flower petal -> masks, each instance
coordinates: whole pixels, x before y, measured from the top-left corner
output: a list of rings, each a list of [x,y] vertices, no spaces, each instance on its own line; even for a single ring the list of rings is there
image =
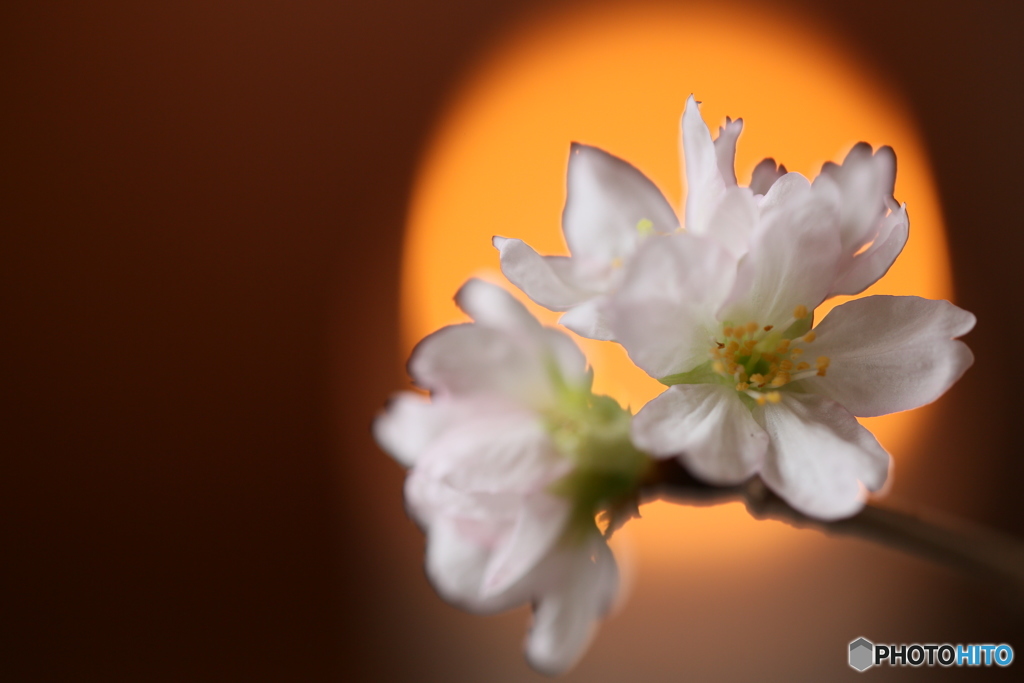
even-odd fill
[[[842,273],[832,287],[830,296],[859,294],[886,274],[903,249],[909,236],[909,220],[905,204],[881,220],[878,233],[871,244],[862,252],[848,258],[848,262],[843,267]]]
[[[766,195],[777,180],[783,176],[786,175],[787,171],[784,165],[777,165],[774,159],[770,158],[766,158],[757,164],[752,173],[750,185],[750,190],[756,195]]]
[[[490,393],[515,398],[523,402],[540,404],[552,399],[550,377],[536,343],[505,331],[474,324],[460,324],[445,327],[429,335],[415,347],[409,361],[409,373],[417,385],[438,393],[459,396]]]
[[[727,117],[724,125],[719,128],[719,133],[714,142],[714,146],[719,172],[727,187],[735,187],[737,183],[734,166],[737,140],[743,128],[743,120],[738,118],[734,121]]]
[[[742,482],[760,469],[768,443],[768,436],[756,422],[733,388],[710,384],[675,385],[646,404],[634,418],[632,426],[633,441],[638,448],[656,457],[678,456],[681,462],[698,477],[716,485],[727,485]]]
[[[714,239],[734,256],[738,258],[748,250],[750,237],[758,222],[759,212],[757,203],[752,193],[748,188],[732,187],[726,191],[717,207],[713,211],[711,222],[712,228],[708,235]]]
[[[431,403],[427,398],[412,392],[401,392],[393,395],[384,412],[376,418],[373,424],[374,436],[379,445],[400,463],[407,467],[412,467],[418,457],[450,422],[450,411],[446,410],[443,403],[439,405]]]
[[[522,240],[494,236],[493,243],[500,253],[500,263],[503,274],[516,286],[534,301],[551,310],[564,311],[583,302],[599,293],[580,288],[571,278],[571,258],[552,256],[545,257],[540,255]]]
[[[618,589],[619,577],[614,557],[604,540],[596,534],[581,547],[567,548],[551,560],[561,566],[545,568],[558,573],[560,578],[552,589],[543,593],[534,612],[533,624],[526,643],[526,656],[533,667],[547,675],[557,675],[571,668],[584,653],[594,633],[596,620],[606,614],[611,607]]]
[[[607,304],[605,297],[598,297],[574,307],[559,318],[559,323],[582,337],[592,339],[611,342],[614,338],[605,309]]]
[[[770,437],[770,445],[761,475],[767,485],[794,508],[810,516],[826,520],[848,517],[859,511],[863,505],[862,483],[869,490],[878,490],[884,484],[890,465],[890,457],[869,431],[862,427],[852,415],[835,402],[821,396],[782,392],[782,401],[776,405],[770,403],[756,411]]]
[[[686,183],[685,228],[692,235],[703,235],[708,233],[712,215],[726,189],[726,183],[719,168],[716,150],[709,131],[700,114],[695,98],[691,94],[686,103],[682,119],[683,159]]]
[[[571,511],[571,505],[568,500],[541,492],[524,499],[513,529],[509,536],[495,551],[484,572],[481,596],[487,598],[501,594],[523,578],[539,563],[564,533]]]
[[[476,398],[464,412],[463,416],[437,437],[420,457],[416,468],[421,474],[443,482],[459,491],[476,493],[529,495],[543,488],[566,473],[571,467],[571,462],[557,451],[539,416],[532,412],[509,403]]]
[[[637,254],[628,268],[624,282],[619,291],[609,299],[608,314],[614,336],[626,349],[634,363],[656,378],[687,371],[708,359],[709,327],[716,326],[714,312],[731,288],[735,274],[735,259],[713,241],[685,233],[649,240]]]
[[[519,333],[538,334],[542,328],[539,322],[512,294],[498,285],[476,278],[472,278],[463,284],[455,296],[455,301],[458,307],[482,326]]]
[[[975,316],[944,300],[929,300],[916,297],[872,296],[851,301],[836,308],[815,328],[817,339],[808,350],[831,359],[826,376],[803,380],[807,389],[832,398],[855,415],[862,417],[876,416],[918,407],[936,400],[956,382],[973,362],[973,355],[965,343],[953,339],[969,332],[975,324]]]
[[[762,218],[751,239],[749,251],[740,262],[736,288],[719,314],[719,319],[737,322],[756,321],[762,324],[780,325],[791,319],[794,309],[801,304],[811,311],[823,301],[836,277],[840,248],[838,235],[834,228],[836,218],[835,207],[813,194],[798,180],[789,180],[794,174],[788,174],[774,184],[762,204]]]
[[[567,197],[562,219],[566,241],[574,258],[608,264],[618,259],[628,258],[649,232],[670,233],[678,229],[678,220],[671,206],[652,182],[630,164],[595,147],[573,143],[570,152],[567,185]],[[640,223],[649,220],[650,225]]]
[[[880,220],[887,211],[887,200],[892,196],[896,169],[896,160],[891,148],[883,146],[873,155],[871,145],[861,142],[852,148],[841,165],[826,163],[814,184],[829,192],[838,192],[840,200],[839,228],[844,252],[851,256],[872,239]]]

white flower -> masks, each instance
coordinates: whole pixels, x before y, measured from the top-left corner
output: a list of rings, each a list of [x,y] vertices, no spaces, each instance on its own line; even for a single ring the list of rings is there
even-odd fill
[[[614,290],[621,278],[622,269],[642,242],[654,235],[674,232],[680,225],[672,208],[655,185],[633,166],[597,148],[575,143],[570,148],[567,182],[567,197],[562,219],[563,233],[572,257],[542,256],[521,240],[495,236],[493,243],[500,252],[501,268],[506,277],[536,302],[550,310],[566,311],[559,322],[584,337],[608,340],[610,334],[601,308],[605,295]]]
[[[427,573],[439,593],[449,601],[471,611],[495,611],[526,603],[534,604],[534,617],[526,648],[528,660],[541,671],[556,673],[569,668],[585,650],[596,620],[607,611],[617,590],[618,576],[614,558],[594,522],[594,514],[634,490],[648,461],[629,443],[629,414],[608,397],[594,397],[584,355],[565,333],[543,327],[502,288],[472,279],[460,291],[455,300],[476,322],[443,328],[425,339],[414,352],[408,368],[416,383],[431,390],[431,401],[409,392],[398,394],[374,426],[378,442],[401,463],[412,468],[406,482],[406,499],[411,514],[427,532]]]
[[[776,167],[774,160],[765,158],[754,170],[750,188],[737,186],[733,163],[737,138],[742,130],[742,120],[727,121],[714,143],[692,95],[687,102],[682,121],[684,162],[687,188],[685,227],[690,234],[709,237],[738,258],[746,253],[758,225],[790,201],[792,194],[807,194],[808,180],[798,173],[787,173],[784,166]],[[839,234],[842,252],[836,263],[837,273],[827,295],[858,294],[884,275],[902,250],[909,236],[909,222],[905,206],[898,205],[893,198],[896,164],[892,148],[884,147],[873,154],[870,146],[860,142],[848,154],[842,165],[827,162],[813,184],[812,192],[820,203],[830,205],[835,213],[830,218]]]
[[[755,226],[747,253],[740,259],[714,240],[683,233],[643,248],[635,255],[620,290],[609,302],[612,330],[636,364],[671,388],[647,404],[634,419],[633,432],[636,446],[657,457],[677,456],[695,474],[715,484],[737,483],[758,472],[767,485],[796,509],[824,520],[852,515],[863,505],[863,489],[878,490],[887,478],[890,458],[870,433],[854,419],[915,408],[935,400],[958,379],[974,360],[967,346],[955,339],[973,328],[975,316],[949,303],[910,297],[870,296],[838,306],[812,331],[812,311],[849,271],[848,244],[838,226],[836,203],[807,186],[795,188]]]

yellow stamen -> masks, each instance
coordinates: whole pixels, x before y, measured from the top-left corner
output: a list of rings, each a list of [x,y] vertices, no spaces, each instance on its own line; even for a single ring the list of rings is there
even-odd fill
[[[744,341],[743,346],[745,352],[749,354],[753,349],[756,344],[755,340],[751,339],[747,339],[749,340]]]
[[[787,352],[790,344],[790,339],[781,339],[776,348],[776,353],[782,354]]]
[[[612,264],[611,264],[614,269],[618,269],[622,267],[623,263],[623,262],[622,258],[617,257],[613,259]]]
[[[789,373],[785,372],[780,372],[773,380],[771,383],[771,387],[780,387],[786,384],[790,381],[790,377]]]
[[[756,401],[759,406],[764,406],[767,401],[767,399],[764,394],[757,396]]]
[[[807,343],[813,342],[816,338],[816,332],[812,330],[807,333],[807,334],[803,336],[803,341]]]
[[[795,306],[793,313],[793,317],[797,319],[805,318],[808,314],[808,310],[806,306],[802,305]]]
[[[725,374],[726,369],[725,364],[720,361],[715,361],[712,365],[713,371],[718,374]]]
[[[750,387],[749,383],[745,382],[740,382],[735,385],[735,389],[738,391],[746,391]]]
[[[731,352],[735,353],[739,348],[739,343],[733,340],[729,342],[726,348],[727,352]]]
[[[805,362],[801,362],[796,365],[795,369],[798,371],[806,370],[810,368],[810,367],[809,363]]]
[[[827,356],[822,356],[817,358],[816,362],[817,374],[819,376],[826,376],[827,369],[830,364],[830,360]]]
[[[756,373],[751,375],[749,379],[751,384],[761,384],[765,381],[765,377],[760,373]]]
[[[791,360],[785,359],[780,362],[779,365],[780,369],[784,371],[792,370],[794,364]]]
[[[801,348],[795,348],[790,351],[790,355],[793,356],[798,356],[800,355],[805,351]]]
[[[733,327],[725,327],[723,330],[723,336],[726,338],[731,337],[733,333]]]
[[[767,393],[767,400],[772,403],[776,404],[780,402],[782,398],[780,393],[776,391]]]
[[[752,321],[747,323],[746,328],[747,333],[752,334],[760,327],[756,322]]]
[[[773,325],[767,325],[763,328],[766,332],[773,329]]]

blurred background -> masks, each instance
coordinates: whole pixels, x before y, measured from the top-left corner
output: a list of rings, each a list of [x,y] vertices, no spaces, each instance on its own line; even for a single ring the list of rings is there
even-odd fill
[[[326,2],[14,3],[2,20],[2,266],[4,415],[2,671],[14,681],[534,681],[520,653],[528,610],[481,619],[447,606],[430,590],[422,571],[423,539],[400,502],[403,471],[373,444],[369,425],[390,394],[408,385],[402,362],[411,340],[448,313],[418,315],[415,287],[402,295],[402,269],[428,268],[438,289],[475,267],[476,233],[443,232],[427,219],[429,179],[471,123],[481,91],[520,49],[554,44],[608,9],[608,3],[519,0],[384,0],[371,6]],[[857,92],[870,92],[864,128],[906,136],[908,168],[917,170],[927,223],[911,202],[912,238],[932,234],[934,249],[908,268],[979,316],[968,339],[978,362],[900,445],[891,499],[964,517],[1024,538],[1018,386],[1012,343],[1022,338],[1020,182],[1024,12],[1018,2],[787,1],[663,5],[676,22],[718,26],[726,47],[685,68],[714,73],[746,39],[792,46],[788,25],[815,39],[811,50],[791,63],[832,58]],[[857,675],[846,664],[846,644],[860,635],[877,642],[1009,643],[1024,654],[1023,613],[995,588],[883,548],[747,519],[741,508],[675,511],[656,506],[618,542],[630,593],[567,681],[818,680]],[[714,128],[725,114],[746,116],[750,156],[776,154],[771,125],[734,105],[725,92],[705,115]],[[876,669],[867,674],[882,679],[1014,677],[1012,670]],[[611,140],[678,199],[678,170],[625,140]],[[567,138],[557,153],[537,147],[538,179],[560,191]],[[779,75],[769,54],[747,61],[743,81],[767,89]],[[478,220],[483,234],[528,203],[530,178],[523,176],[523,205],[500,205]],[[410,251],[424,234],[453,252],[451,262]],[[596,117],[579,119],[586,142],[604,143]],[[679,102],[699,88],[681,78],[664,86]],[[557,215],[541,228],[557,250]],[[416,231],[402,261],[406,224]],[[819,153],[805,150],[806,173]]]

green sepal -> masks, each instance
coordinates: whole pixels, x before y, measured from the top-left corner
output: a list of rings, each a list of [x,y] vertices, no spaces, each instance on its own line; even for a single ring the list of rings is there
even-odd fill
[[[659,379],[658,381],[667,386],[672,386],[682,384],[695,384],[722,383],[723,377],[712,370],[712,363],[709,361],[687,372],[669,375]]]
[[[814,314],[812,312],[806,316],[797,320],[792,324],[783,332],[782,337],[788,339],[793,339],[804,335],[811,330],[813,326]]]

